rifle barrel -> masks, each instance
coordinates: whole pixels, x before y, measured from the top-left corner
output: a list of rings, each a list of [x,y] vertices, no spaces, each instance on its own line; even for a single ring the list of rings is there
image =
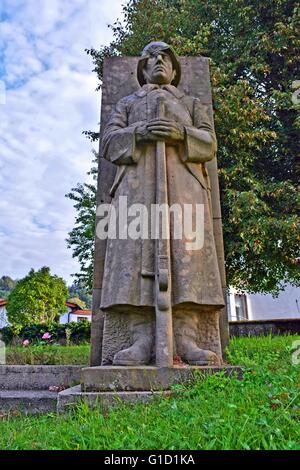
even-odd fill
[[[156,241],[155,299],[156,311],[156,367],[169,367],[173,366],[173,339],[172,316],[171,293],[171,265],[170,242],[170,227],[168,197],[167,172],[166,151],[165,141],[158,141],[156,144],[156,202],[162,209],[162,224],[166,224],[162,227],[158,219],[159,228],[158,237]],[[158,99],[158,117],[163,117],[164,113],[164,106],[163,99]]]

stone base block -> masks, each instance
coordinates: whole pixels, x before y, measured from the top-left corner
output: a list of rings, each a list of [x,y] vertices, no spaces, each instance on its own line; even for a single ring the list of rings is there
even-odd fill
[[[54,412],[56,411],[57,401],[57,393],[44,390],[5,390],[7,391],[0,390],[0,414],[5,414],[8,412],[18,412],[26,414],[36,414]]]
[[[125,391],[119,392],[82,392],[80,384],[63,391],[58,394],[57,407],[57,413],[63,413],[73,408],[80,402],[86,402],[90,407],[94,407],[98,406],[104,410],[110,409],[108,408],[118,405],[122,402],[142,402],[144,403],[156,396],[165,396],[171,394],[171,391],[157,392],[146,391],[132,392]]]
[[[0,390],[47,390],[52,386],[62,386],[69,387],[80,382],[80,372],[83,366],[81,365],[0,365]]]
[[[222,371],[227,375],[237,374],[241,379],[242,375],[242,371],[241,367],[233,366],[205,366],[201,367],[197,366],[175,366],[171,368],[159,368],[152,366],[126,367],[115,366],[99,366],[83,368],[81,372],[81,388],[82,392],[87,392],[132,391],[154,391],[169,390],[173,385],[183,383],[190,383],[202,378],[209,374],[217,373]]]

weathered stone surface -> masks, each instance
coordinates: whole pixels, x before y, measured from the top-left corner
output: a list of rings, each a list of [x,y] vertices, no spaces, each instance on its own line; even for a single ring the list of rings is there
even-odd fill
[[[1,413],[13,411],[18,411],[24,414],[37,414],[55,412],[57,405],[57,393],[44,390],[0,390],[0,409]]]
[[[131,330],[131,317],[128,311],[120,308],[120,311],[112,313],[106,316],[105,320],[104,337],[102,355],[102,365],[108,365],[112,364],[114,355],[120,350],[130,346],[133,342],[133,333]],[[198,317],[195,335],[195,341],[197,345],[205,350],[210,349],[217,354],[221,356],[220,345],[220,341],[218,323],[218,314],[213,312],[202,312],[201,315],[195,314],[192,307],[186,307],[187,314]],[[143,314],[145,322],[151,324],[150,329],[152,337],[151,358],[151,363],[155,365],[155,346],[154,342],[155,320],[155,313],[153,308],[148,311],[144,310]],[[182,324],[178,318],[177,322],[175,313],[173,326],[175,338],[180,335]],[[178,355],[176,348],[176,344],[174,344],[174,356]]]
[[[96,365],[102,363],[102,352],[100,347],[94,347],[94,345],[102,345],[103,341],[104,314],[100,308],[101,292],[101,288],[94,288],[93,291],[92,322],[91,327],[91,342],[90,365]],[[98,260],[101,265],[101,260]]]
[[[218,357],[222,357],[219,327],[219,313],[217,312],[204,311],[199,314],[193,312],[193,308],[191,305],[186,312],[188,319],[184,324],[189,325],[190,333],[189,331],[190,340],[195,342],[198,347],[204,350],[210,350],[215,353]],[[178,342],[184,325],[180,319],[180,314],[178,318],[176,310],[174,313],[174,335]],[[176,355],[181,356],[180,351],[176,351]]]
[[[91,407],[99,407],[104,410],[109,409],[114,406],[118,406],[122,402],[130,403],[135,402],[141,402],[145,403],[151,400],[155,397],[160,397],[172,394],[171,391],[156,392],[146,391],[131,391],[109,392],[86,392],[82,391],[80,386],[78,385],[63,391],[58,394],[57,407],[57,413],[65,413],[80,402],[85,402]]]
[[[54,365],[0,365],[0,390],[48,390],[50,386],[70,386],[80,381],[80,373],[82,366]]]
[[[176,366],[168,368],[158,368],[149,366],[141,367],[136,367],[100,366],[98,367],[91,367],[82,369],[82,391],[88,392],[95,391],[153,391],[166,390],[170,389],[172,385],[192,382],[206,375],[223,371],[228,375],[235,373],[241,378],[242,373],[242,368],[233,366],[212,367],[206,366],[202,367],[192,366],[184,367],[180,366]]]
[[[94,297],[92,331],[92,350],[91,361],[92,365],[111,363],[115,354],[122,349],[127,350],[132,343],[133,333],[127,318],[123,318],[132,313],[131,306],[123,308],[123,312],[115,311],[104,314],[99,305],[99,299],[104,292],[107,297],[121,289],[128,293],[129,289],[125,282],[118,282],[110,277],[122,272],[122,267],[114,266],[109,266],[109,283],[105,285],[105,290],[101,292],[103,285],[104,261],[108,248],[106,241],[96,239],[95,249],[94,292]],[[105,61],[104,72],[104,82],[102,100],[101,129],[101,137],[108,121],[108,117],[117,101],[138,89],[138,85],[135,72],[138,58],[110,58]],[[183,93],[200,99],[201,104],[207,107],[208,113],[212,119],[211,95],[208,68],[208,58],[196,57],[198,58],[181,58],[182,78],[178,88]],[[219,270],[222,287],[225,287],[225,278],[221,219],[218,186],[216,158],[207,164],[212,188],[213,230],[216,245],[218,268],[213,269],[215,273]],[[219,324],[219,312],[215,311],[205,327],[206,310],[198,321],[203,327],[199,329],[201,345],[221,356]],[[100,157],[99,170],[98,191],[97,202],[110,202],[109,190],[115,177],[115,165]],[[142,276],[141,281],[135,282],[136,288],[136,294],[151,292],[151,278]],[[221,338],[223,346],[227,344],[228,338],[228,327],[225,309],[223,309],[220,320],[221,330]],[[201,297],[218,298],[215,280],[214,293],[210,296],[209,285],[205,286]],[[173,296],[177,294],[184,285],[179,281],[173,290]],[[182,260],[182,254],[176,250],[172,254],[173,260]],[[191,285],[195,278],[191,273],[189,284],[190,292],[194,291]],[[125,356],[117,363],[122,364],[122,359],[127,358],[129,364],[132,357],[125,352]],[[149,255],[149,245],[147,250],[141,250],[148,253],[146,263],[154,257]],[[188,182],[182,185],[190,191],[192,184]],[[104,157],[105,149],[101,145],[100,150],[100,156]],[[132,276],[134,272],[139,276],[137,265],[134,270],[129,270]],[[198,285],[203,283],[209,276],[205,274]],[[148,347],[147,357],[153,358],[153,354]],[[199,342],[195,339],[194,351],[199,346]],[[154,305],[146,300],[142,305]],[[203,267],[203,260],[196,265]],[[118,324],[119,328],[114,333],[114,327]],[[124,257],[124,249],[118,259]],[[170,186],[170,192],[174,188],[176,184]],[[115,250],[112,246],[110,251],[114,254]],[[114,150],[113,159],[117,156]],[[210,239],[206,232],[206,240]],[[149,314],[154,318],[153,311]],[[102,326],[105,330],[102,335]],[[102,138],[102,144],[106,140]]]
[[[135,316],[134,309],[130,312],[125,308],[120,307],[119,311],[115,311],[105,317],[105,323],[102,356],[102,364],[107,365],[112,364],[114,356],[121,350],[128,348],[133,343],[135,334],[133,326],[135,322],[139,323],[140,319],[139,315]],[[155,328],[154,309],[144,309],[142,321],[143,325],[142,328],[144,332],[148,327],[148,335],[150,338],[152,343],[150,346],[151,350],[150,352],[151,360],[154,364],[155,359],[154,340]]]

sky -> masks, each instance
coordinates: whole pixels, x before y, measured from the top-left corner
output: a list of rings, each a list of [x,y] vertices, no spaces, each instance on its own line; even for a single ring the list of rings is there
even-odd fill
[[[85,48],[97,48],[112,41],[112,31],[106,26],[122,16],[122,0],[0,0],[0,276],[8,275],[15,279],[23,278],[31,268],[38,269],[43,266],[49,266],[52,273],[63,277],[68,283],[72,283],[71,274],[79,270],[79,266],[65,240],[74,225],[75,213],[72,202],[64,196],[78,183],[87,180],[86,172],[91,168],[92,149],[97,147],[82,134],[83,130],[98,130],[101,94],[95,91],[97,79],[91,59],[85,52]]]

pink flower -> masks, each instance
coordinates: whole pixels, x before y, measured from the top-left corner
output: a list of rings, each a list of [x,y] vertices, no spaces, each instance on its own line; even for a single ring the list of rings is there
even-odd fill
[[[47,332],[43,334],[42,339],[45,340],[49,340],[51,338],[51,334],[50,334]]]
[[[27,347],[30,343],[31,342],[27,339],[25,340],[24,340],[22,344],[23,344],[24,347]]]

